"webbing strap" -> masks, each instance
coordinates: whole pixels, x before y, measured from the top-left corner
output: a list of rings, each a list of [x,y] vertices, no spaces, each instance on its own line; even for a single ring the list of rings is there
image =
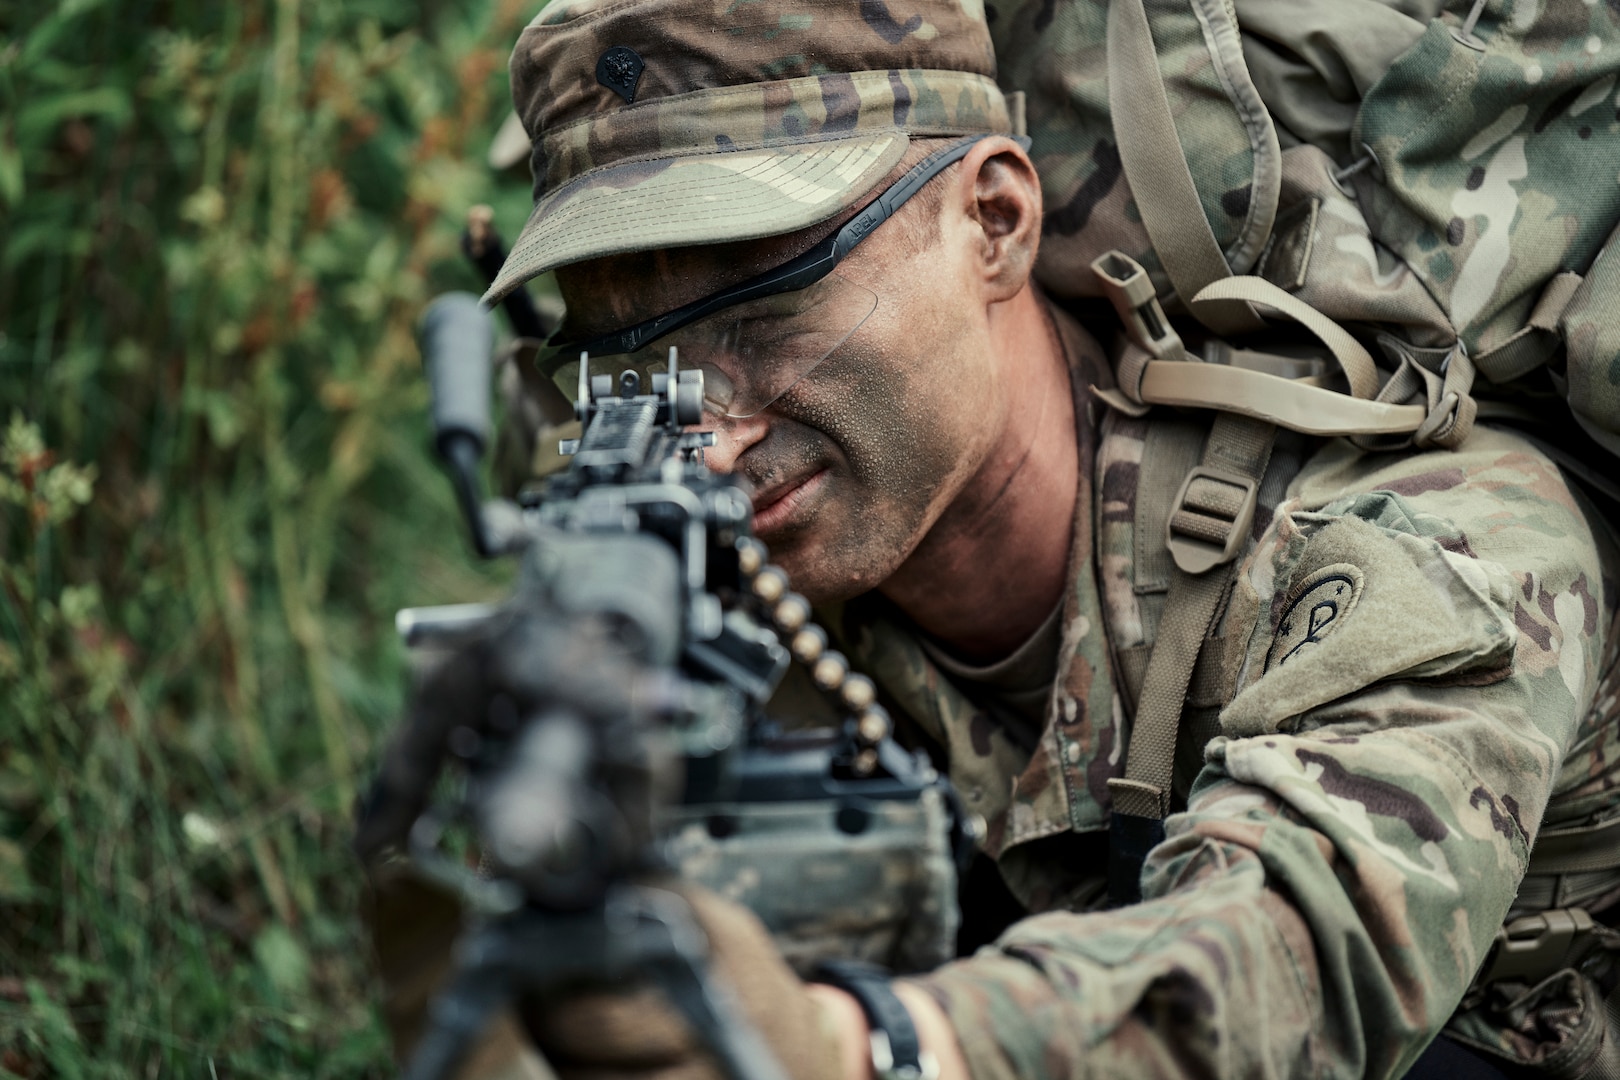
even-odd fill
[[[1143,367],[1139,394],[1145,404],[1218,410],[1242,414],[1306,434],[1327,437],[1368,434],[1410,434],[1423,425],[1430,412],[1425,406],[1368,401],[1300,381],[1251,370],[1215,364],[1149,360]]]
[[[1109,4],[1107,31],[1107,67],[1109,106],[1123,172],[1153,247],[1183,303],[1191,309],[1191,298],[1209,284],[1232,274],[1208,221],[1182,150],[1159,65],[1143,0],[1113,0]],[[1211,302],[1193,313],[1214,332],[1230,335],[1262,329],[1263,322],[1244,302]]]
[[[1478,406],[1469,391],[1474,376],[1467,355],[1458,350],[1444,375],[1436,375],[1406,359],[1373,401],[1357,398],[1315,385],[1314,380],[1284,377],[1260,370],[1211,363],[1147,361],[1141,366],[1137,392],[1143,405],[1137,405],[1117,393],[1098,392],[1097,396],[1129,415],[1142,415],[1146,406],[1161,405],[1237,413],[1305,434],[1326,437],[1348,436],[1367,449],[1394,449],[1409,445],[1454,448],[1469,436]],[[1380,445],[1377,437],[1399,437],[1392,445]],[[1598,486],[1613,486],[1600,478]]]
[[[1185,695],[1200,648],[1228,579],[1224,571],[1192,575],[1175,571],[1157,639],[1150,657],[1135,723],[1130,735],[1125,778],[1109,781],[1113,812],[1158,819],[1168,814],[1176,736]]]
[[[1592,826],[1542,830],[1532,849],[1525,876],[1545,876],[1593,872],[1620,868],[1620,817]]]
[[[1186,705],[1193,708],[1219,708],[1226,703],[1230,690],[1229,666],[1234,662],[1231,653],[1242,648],[1247,642],[1235,643],[1231,637],[1206,639],[1189,682]],[[1131,707],[1139,699],[1152,649],[1148,644],[1120,649],[1115,658],[1119,668],[1119,681]]]
[[[1110,896],[1117,905],[1139,900],[1140,869],[1147,852],[1163,835],[1162,820],[1169,812],[1177,734],[1193,670],[1236,566],[1235,557],[1252,519],[1255,495],[1268,463],[1276,433],[1274,425],[1230,414],[1217,414],[1199,464],[1191,473],[1167,525],[1167,541],[1177,557],[1127,747],[1125,775],[1108,781],[1111,797]],[[1204,548],[1224,553],[1199,572],[1189,572],[1176,541],[1195,535]]]
[[[1500,345],[1479,355],[1474,361],[1478,371],[1493,383],[1504,383],[1520,377],[1546,362],[1562,342],[1557,328],[1559,321],[1583,283],[1582,275],[1565,270],[1548,281],[1531,312],[1525,326]]]
[[[1297,297],[1263,278],[1242,275],[1212,282],[1190,299],[1194,310],[1217,300],[1241,300],[1262,303],[1295,320],[1312,332],[1328,349],[1340,365],[1348,381],[1352,396],[1365,400],[1371,400],[1379,391],[1377,367],[1370,353],[1352,336],[1334,321]]]

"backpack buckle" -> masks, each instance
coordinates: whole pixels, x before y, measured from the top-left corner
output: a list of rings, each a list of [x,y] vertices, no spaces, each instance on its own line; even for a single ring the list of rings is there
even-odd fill
[[[1173,502],[1167,525],[1166,543],[1177,567],[1188,574],[1200,575],[1233,559],[1241,548],[1251,528],[1258,499],[1258,482],[1231,471],[1200,464],[1189,472]]]
[[[1507,979],[1524,980],[1534,984],[1562,969],[1575,966],[1597,942],[1593,932],[1595,924],[1589,913],[1580,907],[1549,910],[1521,917],[1506,924],[1498,931],[1496,947],[1482,977],[1475,984],[1481,986]]]

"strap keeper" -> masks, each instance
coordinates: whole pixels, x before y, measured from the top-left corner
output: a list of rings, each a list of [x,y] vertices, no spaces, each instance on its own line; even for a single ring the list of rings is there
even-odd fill
[[[1257,480],[1229,471],[1201,464],[1190,470],[1174,500],[1167,524],[1166,544],[1176,565],[1184,572],[1196,576],[1231,561],[1242,547],[1252,526],[1258,499]]]

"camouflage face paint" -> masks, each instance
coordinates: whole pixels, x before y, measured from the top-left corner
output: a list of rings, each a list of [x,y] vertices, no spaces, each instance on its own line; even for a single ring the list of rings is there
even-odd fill
[[[994,395],[987,358],[975,357],[959,344],[971,335],[964,314],[945,322],[943,312],[924,310],[911,319],[915,299],[901,288],[884,292],[871,322],[766,412],[773,422],[767,437],[743,454],[738,470],[762,491],[824,469],[827,477],[804,511],[778,533],[764,537],[799,589],[819,602],[856,595],[885,580],[916,547],[950,499],[982,461],[988,439],[979,406]],[[927,334],[915,333],[916,326],[929,326]]]

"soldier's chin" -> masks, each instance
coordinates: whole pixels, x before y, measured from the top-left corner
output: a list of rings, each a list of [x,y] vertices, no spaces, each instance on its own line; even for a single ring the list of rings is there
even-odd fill
[[[880,586],[905,560],[923,531],[915,508],[872,497],[871,492],[834,467],[818,473],[818,482],[805,485],[807,498],[793,512],[759,537],[768,547],[770,561],[784,568],[793,587],[815,606],[851,599]]]
[[[770,546],[770,559],[787,572],[793,590],[802,594],[815,606],[845,601],[870,591],[880,585],[893,568],[883,561],[873,559],[870,551],[853,550],[838,541],[843,530],[833,530],[834,536],[826,536],[812,528]]]

